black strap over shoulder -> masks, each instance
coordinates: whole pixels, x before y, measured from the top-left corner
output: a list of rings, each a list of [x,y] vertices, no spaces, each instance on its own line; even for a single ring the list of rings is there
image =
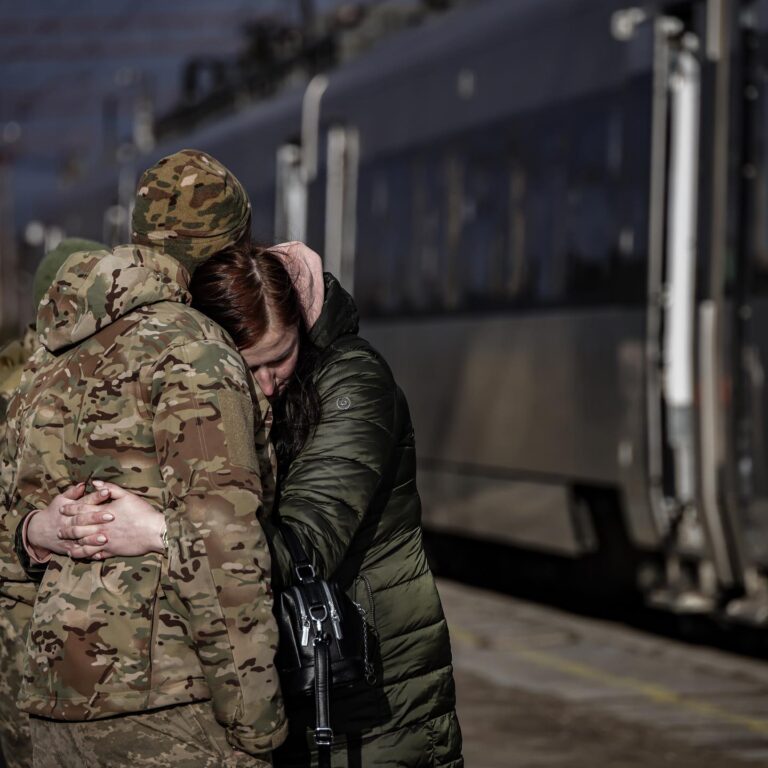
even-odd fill
[[[315,569],[295,532],[287,525],[281,525],[280,530],[293,563],[294,571],[300,583],[310,583],[316,579]]]
[[[330,768],[330,750],[333,738],[333,733],[330,723],[330,664],[328,642],[327,636],[315,637],[314,645],[315,667],[315,708],[316,712],[315,739],[318,750],[319,768]]]

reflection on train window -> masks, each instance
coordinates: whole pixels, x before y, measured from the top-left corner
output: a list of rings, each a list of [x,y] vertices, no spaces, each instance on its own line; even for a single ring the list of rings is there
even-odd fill
[[[402,305],[404,277],[411,267],[409,249],[411,222],[409,166],[404,163],[398,163],[390,169],[387,187],[388,199],[388,214],[387,223],[388,235],[383,242],[382,255],[383,278],[380,304],[385,312],[397,312]]]
[[[358,196],[358,233],[355,292],[359,305],[376,314],[399,312],[404,304],[408,276],[413,268],[413,259],[410,252],[409,168],[404,158],[386,158],[377,163],[361,169]]]
[[[642,100],[605,94],[574,105],[569,104],[488,126],[361,164],[359,182],[356,293],[362,312],[368,315],[492,311],[512,307],[531,309],[580,304],[642,303],[645,291],[649,125],[641,118]]]
[[[618,203],[619,182],[616,159],[609,140],[609,119],[578,121],[572,126],[568,156],[568,197],[565,210],[569,271],[569,293],[586,298],[598,298],[610,289],[615,272],[612,268],[618,246],[619,233],[618,229],[619,221],[615,208]]]
[[[463,160],[455,151],[449,151],[446,155],[443,169],[446,217],[445,238],[443,249],[445,256],[442,272],[442,306],[448,310],[457,309],[461,296],[460,289],[461,271],[461,236],[464,224]],[[477,260],[477,253],[474,248],[466,254],[467,261]]]
[[[525,203],[527,192],[527,174],[519,156],[513,154],[509,160],[507,231],[505,250],[504,270],[501,276],[502,283],[498,292],[498,297],[514,299],[523,296],[526,278],[526,232]]]
[[[532,291],[537,303],[548,305],[561,303],[564,298],[565,282],[567,274],[564,214],[566,207],[567,178],[564,163],[567,144],[559,128],[553,128],[546,134],[539,137],[529,136],[527,143],[530,148],[526,155],[526,164],[529,170],[529,182],[526,198],[526,217],[529,223],[528,249],[531,266]]]
[[[443,231],[440,178],[438,169],[439,156],[433,153],[425,153],[413,159],[412,172],[412,193],[413,225],[411,235],[411,249],[412,259],[409,264],[408,274],[404,276],[406,289],[403,297],[406,308],[417,311],[427,309],[439,304],[441,277],[441,254],[443,250],[441,235]]]
[[[504,162],[504,148],[499,134],[492,133],[468,144],[464,166],[459,239],[460,243],[462,268],[460,282],[463,292],[461,303],[468,307],[482,306],[489,301],[497,302],[503,292],[503,278],[506,225],[508,187]]]

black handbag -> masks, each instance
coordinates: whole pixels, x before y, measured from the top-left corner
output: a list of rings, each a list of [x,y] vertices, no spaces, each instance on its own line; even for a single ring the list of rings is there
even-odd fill
[[[351,599],[336,583],[319,579],[296,534],[287,526],[281,526],[280,530],[292,560],[297,582],[278,593],[275,602],[275,614],[279,631],[279,643],[276,663],[283,692],[287,697],[315,695],[315,739],[322,768],[330,765],[330,746],[334,737],[330,722],[330,689],[366,681],[369,685],[375,682],[375,672],[370,660],[373,637],[368,628],[365,609]]]

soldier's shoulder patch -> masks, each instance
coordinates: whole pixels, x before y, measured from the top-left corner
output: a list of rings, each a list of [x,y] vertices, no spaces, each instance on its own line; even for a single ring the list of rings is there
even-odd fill
[[[252,400],[249,396],[234,390],[222,390],[217,393],[227,445],[231,462],[235,465],[257,471],[259,467],[254,436],[254,408]]]

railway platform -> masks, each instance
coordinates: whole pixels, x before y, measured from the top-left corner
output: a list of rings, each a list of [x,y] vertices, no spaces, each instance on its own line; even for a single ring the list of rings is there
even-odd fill
[[[599,766],[610,768],[733,768],[768,765],[768,663],[708,648],[693,646],[605,621],[583,617],[440,579],[439,587],[452,635],[459,712],[464,736],[467,768],[592,768]]]

